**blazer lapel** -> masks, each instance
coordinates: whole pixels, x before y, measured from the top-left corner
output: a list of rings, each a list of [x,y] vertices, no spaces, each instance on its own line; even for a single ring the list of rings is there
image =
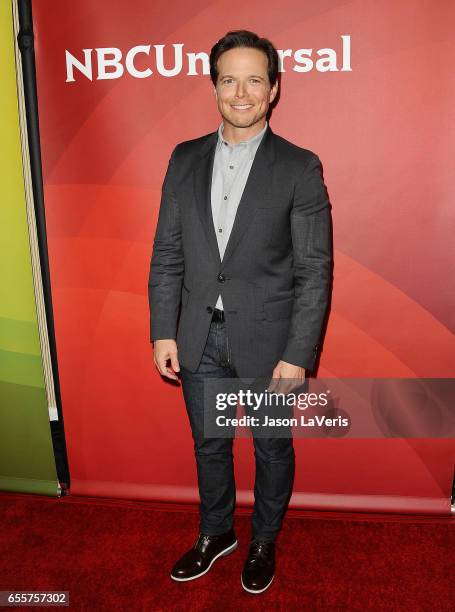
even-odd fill
[[[250,171],[237,211],[233,227],[226,248],[222,262],[223,264],[231,257],[254,216],[256,206],[267,199],[270,193],[271,168],[273,164],[273,133],[269,125],[257,150]]]
[[[269,125],[256,152],[250,171],[237,211],[234,223],[226,248],[222,262],[221,260],[213,220],[211,204],[211,193],[213,166],[214,158],[218,136],[217,132],[210,134],[204,143],[197,167],[194,171],[194,189],[198,212],[207,237],[209,245],[218,264],[225,263],[232,255],[253,218],[256,204],[267,199],[270,192],[269,183],[271,179],[271,169],[274,160],[273,139],[273,133]]]
[[[208,242],[215,258],[220,265],[221,262],[213,220],[211,205],[211,195],[212,177],[214,158],[218,136],[217,132],[213,132],[204,143],[200,158],[197,167],[194,172],[194,191],[199,215],[207,237]]]

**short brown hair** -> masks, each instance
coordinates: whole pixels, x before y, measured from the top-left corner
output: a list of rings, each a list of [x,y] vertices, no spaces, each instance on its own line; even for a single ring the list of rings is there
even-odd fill
[[[264,52],[268,59],[268,76],[271,87],[277,82],[278,75],[278,55],[277,51],[273,45],[268,39],[260,37],[253,32],[246,30],[238,30],[234,31],[230,31],[213,46],[210,53],[210,77],[215,87],[218,79],[218,72],[217,63],[220,56],[225,52],[233,48],[240,47],[245,47],[257,49]]]

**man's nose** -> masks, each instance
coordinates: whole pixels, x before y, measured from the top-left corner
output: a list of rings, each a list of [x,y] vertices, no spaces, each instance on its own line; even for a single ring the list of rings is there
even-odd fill
[[[237,85],[237,88],[236,93],[237,97],[243,97],[245,94],[245,86],[243,83],[239,82]]]

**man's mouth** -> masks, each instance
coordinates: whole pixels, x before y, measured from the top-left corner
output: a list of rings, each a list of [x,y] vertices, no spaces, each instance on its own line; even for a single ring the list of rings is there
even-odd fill
[[[251,104],[240,104],[238,105],[231,105],[232,108],[236,110],[242,111],[247,110],[253,107],[253,105]]]

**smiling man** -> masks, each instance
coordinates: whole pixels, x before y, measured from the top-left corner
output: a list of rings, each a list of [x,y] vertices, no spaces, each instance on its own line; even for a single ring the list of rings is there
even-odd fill
[[[235,499],[232,439],[204,437],[204,382],[212,378],[274,378],[270,388],[286,392],[305,379],[305,371],[314,369],[330,291],[332,264],[330,207],[318,157],[272,132],[267,117],[278,92],[278,54],[270,41],[248,31],[234,31],[221,38],[210,51],[210,71],[214,95],[222,120],[217,131],[177,145],[172,152],[164,182],[149,276],[149,295],[154,362],[163,377],[176,381],[180,371],[184,396],[194,442],[200,499],[200,532],[193,547],[178,560],[170,574],[175,581],[187,581],[203,576],[217,559],[234,551],[237,545],[233,522]],[[293,438],[254,437],[256,471],[251,543],[240,580],[244,589],[252,593],[264,592],[273,581],[275,569],[275,543],[292,489],[294,470]]]

